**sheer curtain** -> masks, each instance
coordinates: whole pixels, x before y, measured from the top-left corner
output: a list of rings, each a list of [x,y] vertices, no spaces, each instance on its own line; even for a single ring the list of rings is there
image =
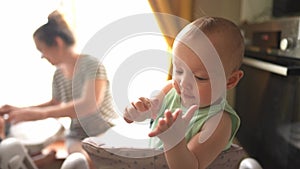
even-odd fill
[[[154,13],[163,13],[173,15],[181,18],[187,21],[191,21],[192,20],[193,6],[194,1],[192,0],[148,0],[149,3]],[[154,15],[156,16],[157,22],[163,34],[168,35],[176,35],[186,24],[186,22],[178,22],[178,20],[174,20],[168,17],[160,17],[162,16],[158,14]],[[169,50],[171,50],[174,39],[174,38],[169,36],[165,36],[166,41],[168,45]],[[170,64],[169,71],[169,73],[167,79],[172,79],[172,64]]]

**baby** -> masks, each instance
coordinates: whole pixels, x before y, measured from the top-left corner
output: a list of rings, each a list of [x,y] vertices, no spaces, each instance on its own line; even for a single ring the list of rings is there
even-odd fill
[[[159,94],[153,98],[141,98],[129,106],[125,109],[124,118],[127,122],[142,121],[148,118],[153,119],[152,130],[149,134],[151,138],[151,146],[165,149],[165,156],[168,167],[174,169],[191,168],[205,168],[209,166],[220,153],[230,147],[238,129],[240,124],[240,120],[237,114],[226,101],[226,91],[235,87],[243,76],[243,72],[240,69],[244,52],[244,43],[243,38],[239,29],[236,25],[227,19],[216,17],[203,17],[196,20],[184,28],[175,39],[172,50],[173,56],[173,80],[165,86]]]

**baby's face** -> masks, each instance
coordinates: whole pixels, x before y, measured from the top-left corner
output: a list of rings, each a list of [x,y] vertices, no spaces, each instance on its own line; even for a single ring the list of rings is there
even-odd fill
[[[211,101],[211,83],[209,75],[204,65],[196,54],[183,44],[179,42],[173,49],[173,74],[175,82],[175,87],[178,94],[180,94],[183,106],[188,107],[195,104],[201,106],[199,107],[204,107],[210,105]]]

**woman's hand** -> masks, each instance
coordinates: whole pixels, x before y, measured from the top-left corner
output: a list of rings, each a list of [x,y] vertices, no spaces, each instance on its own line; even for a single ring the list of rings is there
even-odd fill
[[[12,106],[7,104],[0,107],[0,116],[3,116],[4,114],[8,114],[12,111],[18,109],[18,107]]]
[[[22,109],[17,109],[10,112],[8,120],[13,123],[18,123],[24,121],[29,121],[45,119],[46,117],[46,112],[42,111],[42,109],[40,108],[20,108]]]
[[[167,110],[166,109],[164,118],[159,119],[158,125],[156,127],[153,131],[148,134],[149,137],[152,137],[157,136],[163,141],[165,148],[169,149],[173,147],[179,143],[185,136],[186,131],[189,123],[198,107],[199,106],[193,105],[187,110],[186,114],[182,116],[182,110],[178,109],[173,113],[171,111]]]
[[[3,138],[1,139],[5,138],[5,121],[0,115],[0,138]]]

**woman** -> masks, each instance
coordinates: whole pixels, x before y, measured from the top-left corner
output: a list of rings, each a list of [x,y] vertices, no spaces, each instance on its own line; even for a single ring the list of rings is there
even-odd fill
[[[69,153],[78,152],[84,152],[81,148],[81,140],[89,136],[95,136],[104,132],[111,126],[111,120],[117,118],[117,115],[113,108],[111,94],[109,88],[109,82],[106,75],[105,67],[95,58],[91,56],[79,54],[75,52],[75,39],[73,34],[63,17],[58,11],[55,11],[48,16],[48,22],[40,27],[34,32],[33,37],[37,48],[42,54],[42,58],[44,58],[57,68],[53,77],[52,90],[52,99],[45,103],[35,106],[25,107],[21,108],[9,105],[5,105],[0,108],[0,115],[9,114],[8,120],[13,123],[17,123],[23,121],[39,120],[51,117],[55,118],[62,117],[70,117],[72,120],[69,132],[68,132],[66,141]]]

